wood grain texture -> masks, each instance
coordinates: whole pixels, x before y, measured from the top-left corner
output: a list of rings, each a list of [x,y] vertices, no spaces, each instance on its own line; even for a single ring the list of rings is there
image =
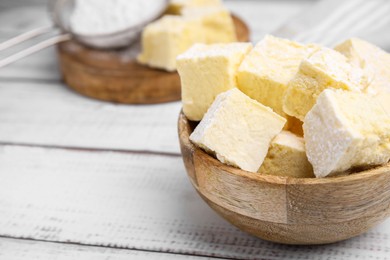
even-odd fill
[[[0,259],[144,259],[129,252],[131,248],[157,251],[148,259],[175,259],[174,255],[163,252],[192,254],[229,259],[290,259],[294,260],[311,259],[390,259],[390,220],[358,237],[334,244],[322,246],[288,246],[272,243],[246,235],[216,216],[199,198],[188,183],[179,157],[141,155],[135,159],[131,154],[114,152],[82,151],[11,146],[0,146],[0,254]],[[0,141],[42,145],[85,147],[112,150],[139,150],[179,152],[175,127],[180,104],[176,103],[153,106],[128,106],[116,105],[90,100],[77,95],[58,82],[60,78],[57,68],[55,48],[49,48],[0,70]],[[234,12],[245,19],[251,29],[253,42],[259,41],[267,32],[272,31],[313,1],[226,0],[226,5]],[[47,23],[45,0],[1,0],[0,5],[0,40],[4,40],[27,30]],[[20,240],[13,242],[1,237],[5,233],[18,237],[56,241],[51,243]],[[30,42],[0,54],[6,56],[13,51],[29,46]],[[249,218],[242,217],[243,225],[253,226]],[[75,246],[64,243],[81,241],[85,245]],[[116,245],[127,249],[115,249]]]
[[[181,113],[179,117],[179,134],[185,165],[194,186],[208,204],[231,223],[252,234],[264,239],[287,244],[318,244],[331,243],[342,240],[361,234],[390,216],[390,164],[347,176],[321,179],[304,179],[257,174],[244,171],[223,164],[190,143],[189,136],[193,130],[185,116]]]
[[[154,69],[138,64],[133,57],[128,59],[124,57],[123,52],[93,50],[82,46],[73,41],[70,41],[59,44],[58,48],[60,65],[63,77],[66,84],[79,93],[86,96],[102,100],[120,103],[139,104],[147,104],[160,103],[179,100],[181,95],[180,88],[180,79],[177,73]]]
[[[215,259],[215,258],[166,253],[158,252],[151,252],[135,250],[90,246],[61,243],[54,243],[30,240],[4,238],[0,238],[0,259],[9,260],[41,260],[45,259],[56,260],[74,259],[87,260],[126,260],[130,259],[137,260],[203,260]]]
[[[0,69],[0,81],[13,81],[17,80],[22,81],[43,81],[56,82],[60,81],[60,75],[56,52],[53,46],[43,50]],[[36,38],[6,50],[0,51],[0,59],[5,58],[32,45],[39,43],[43,39],[45,39],[49,36],[45,35],[45,36]],[[17,31],[0,32],[0,41],[2,42],[20,34],[21,33]]]
[[[180,100],[181,96],[181,88],[179,76],[177,72],[167,72],[163,70],[154,69],[140,64],[136,61],[136,57],[140,51],[138,42],[126,50],[114,51],[98,50],[89,48],[81,45],[72,40],[58,44],[58,49],[60,66],[64,80],[68,85],[76,91],[86,96],[102,100],[120,103],[133,104],[146,104],[161,103]],[[238,18],[233,16],[237,37],[241,41],[249,41],[249,30],[246,24]]]
[[[256,178],[249,178],[241,171],[237,169],[222,168],[218,162],[210,156],[203,152],[198,150],[194,155],[194,168],[197,184],[198,182],[197,190],[205,197],[216,204],[236,213],[265,221],[280,223],[287,223],[286,197],[286,179],[275,177],[275,182],[270,183],[261,175],[253,176]]]
[[[9,236],[61,242],[71,241],[79,244],[146,250],[204,255],[217,254],[221,256],[241,256],[232,249],[226,250],[214,247],[219,243],[228,244],[230,239],[239,236],[243,242],[235,245],[237,248],[251,238],[242,234],[222,221],[210,210],[198,200],[196,195],[189,188],[180,157],[173,157],[107,152],[74,151],[58,149],[32,148],[13,146],[0,146],[0,177],[1,181],[0,198],[0,236]],[[250,252],[243,254],[248,256]]]
[[[199,193],[209,206],[215,210],[218,214],[241,230],[266,240],[285,244],[296,245],[323,244],[331,243],[351,238],[362,234],[362,232],[366,232],[373,227],[384,221],[384,215],[372,216],[365,218],[361,218],[343,222],[336,223],[316,224],[294,224],[293,228],[291,224],[275,223],[270,224],[270,222],[253,218],[243,215],[221,206],[208,199],[208,198]]]
[[[390,2],[386,0],[374,0],[370,1],[360,0],[346,0],[341,2],[337,0],[327,0],[325,1],[319,1],[311,6],[301,15],[295,17],[275,31],[275,35],[286,38],[290,38],[300,42],[304,42],[308,43],[315,42],[332,47],[348,38],[355,37],[365,39],[386,50],[390,50],[390,36],[386,33],[390,25],[390,17],[387,15],[390,11]],[[332,12],[323,10],[333,10]]]
[[[177,117],[181,106],[178,102],[155,105],[143,106],[112,104],[86,98],[76,94],[63,84],[47,83],[22,83],[0,82],[0,142],[5,143],[26,144],[80,148],[115,150],[147,151],[180,154],[176,128]]]
[[[358,257],[388,259],[390,248],[390,220],[363,235],[341,243],[316,247],[294,247],[267,242],[242,232],[219,217],[198,197],[188,181],[180,157],[173,157],[112,152],[100,152],[9,146],[0,146],[0,253],[6,252],[2,237],[7,236],[65,243],[69,242],[81,244],[83,252],[82,256],[89,256],[87,246],[104,246],[108,256],[117,255],[112,248],[132,249],[233,259],[315,259],[319,256],[326,258],[354,259]],[[243,217],[241,224],[251,227],[256,226],[249,217]],[[55,252],[67,252],[66,248],[62,251],[47,245]],[[275,234],[278,229],[269,229],[269,234]],[[18,242],[20,249],[25,248],[22,242]],[[29,250],[26,257],[35,255]],[[101,255],[95,251],[98,260]],[[286,231],[281,224],[279,229]]]

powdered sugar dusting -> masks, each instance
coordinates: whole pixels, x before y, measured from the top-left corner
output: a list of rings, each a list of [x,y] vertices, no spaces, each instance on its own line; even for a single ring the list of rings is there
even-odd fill
[[[217,44],[208,44],[210,45],[205,44],[197,43],[199,44],[194,44],[191,48],[184,53],[178,56],[176,60],[183,59],[188,59],[201,58],[221,56],[229,56],[236,53],[246,52],[248,46],[252,46],[251,43],[239,43]]]
[[[93,35],[108,34],[124,30],[148,21],[159,15],[166,5],[166,0],[82,0],[75,0],[75,8],[70,18],[70,23],[72,31],[77,34],[86,35]]]

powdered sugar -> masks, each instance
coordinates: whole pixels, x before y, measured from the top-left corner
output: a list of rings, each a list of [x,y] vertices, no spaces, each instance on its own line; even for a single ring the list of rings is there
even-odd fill
[[[77,34],[84,35],[97,35],[115,33],[149,21],[157,17],[166,5],[166,0],[75,0],[75,8],[70,18],[70,23],[72,31]]]

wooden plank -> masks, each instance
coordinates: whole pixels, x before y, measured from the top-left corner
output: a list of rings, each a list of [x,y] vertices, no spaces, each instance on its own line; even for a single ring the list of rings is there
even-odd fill
[[[118,105],[92,100],[81,96],[60,84],[30,83],[26,84],[22,83],[0,82],[0,142],[47,145],[116,150],[137,150],[180,154],[176,128],[178,115],[181,107],[180,102],[144,106]]]
[[[26,81],[29,80],[34,81],[38,80],[47,81],[52,81],[56,82],[60,81],[61,76],[59,70],[56,47],[50,47],[7,66],[0,68],[0,80],[13,80],[18,79]],[[28,41],[12,48],[11,49],[0,52],[0,58],[4,58],[10,55],[26,48],[54,34],[49,34]],[[0,43],[19,34],[19,32],[11,31],[13,32],[0,32]]]
[[[5,8],[13,7],[18,6],[35,5],[39,5],[41,6],[46,4],[47,2],[47,0],[27,0],[29,1],[23,0],[2,0],[0,3],[0,7]],[[51,1],[53,0],[49,0]]]
[[[267,242],[242,233],[216,215],[198,196],[190,185],[183,168],[181,158],[153,155],[125,153],[76,151],[55,149],[32,148],[13,146],[0,146],[0,236],[9,236],[19,238],[30,238],[50,241],[79,243],[89,245],[115,247],[196,255],[240,259],[313,259],[317,257],[346,259],[357,258],[387,259],[390,251],[390,221],[386,222],[362,236],[346,241],[325,246],[298,247],[281,245]]]
[[[312,0],[303,0],[285,1],[281,0],[275,1],[259,0],[248,0],[244,1],[240,0],[228,0],[224,2],[226,6],[240,17],[244,19],[248,24],[252,34],[252,42],[256,43],[263,38],[265,34],[270,33],[289,21],[293,17],[294,17],[306,8],[316,2]]]
[[[327,46],[333,46],[351,37],[357,37],[368,40],[386,50],[390,50],[390,35],[386,32],[390,25],[390,17],[388,14],[390,11],[390,2],[386,0],[374,0],[370,1],[358,0],[347,0],[341,2],[337,0],[325,0],[311,6],[295,17],[292,18],[275,32],[275,34],[282,37],[291,38],[301,42],[314,42],[323,44]]]
[[[0,31],[7,31],[22,32],[36,28],[45,25],[51,24],[51,19],[47,11],[46,3],[41,3],[41,0],[28,1],[18,0],[7,0],[0,2]]]
[[[40,260],[44,259],[57,260],[73,259],[94,260],[104,260],[108,259],[117,260],[125,260],[129,259],[140,260],[199,260],[216,259],[209,257],[204,257],[156,252],[151,252],[135,250],[109,248],[89,246],[84,246],[72,244],[43,242],[39,241],[4,238],[0,238],[0,259],[15,260]]]

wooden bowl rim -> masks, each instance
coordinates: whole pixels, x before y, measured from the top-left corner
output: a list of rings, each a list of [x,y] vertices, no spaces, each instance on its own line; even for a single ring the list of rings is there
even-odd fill
[[[215,158],[194,145],[192,143],[189,139],[190,134],[188,130],[189,121],[181,110],[179,116],[178,125],[179,137],[182,144],[192,151],[201,154],[202,158],[209,160],[212,164],[229,174],[237,175],[241,177],[253,180],[272,184],[299,185],[336,184],[348,182],[364,181],[382,174],[390,174],[390,163],[356,173],[343,176],[339,176],[323,178],[299,178],[283,176],[278,176],[256,173],[247,171],[224,164]]]

